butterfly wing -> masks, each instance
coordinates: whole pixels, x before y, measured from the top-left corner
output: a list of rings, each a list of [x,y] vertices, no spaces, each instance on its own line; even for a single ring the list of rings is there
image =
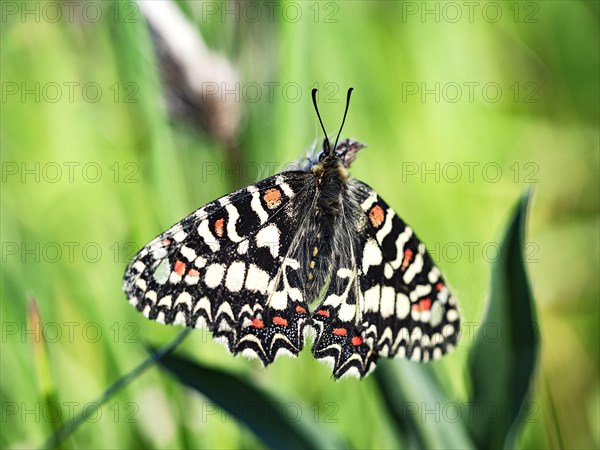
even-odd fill
[[[295,171],[282,173],[218,199],[193,213],[156,238],[141,250],[127,267],[124,278],[124,289],[130,302],[147,317],[162,323],[208,328],[215,336],[225,342],[231,352],[259,358],[266,365],[273,361],[280,351],[296,355],[302,349],[304,338],[304,322],[309,319],[308,308],[298,284],[299,262],[286,257],[308,212],[305,205],[310,205],[311,188],[310,173]]]
[[[415,234],[377,194],[374,190],[362,182],[352,179],[349,183],[347,207],[361,217],[353,243],[354,261],[341,259],[332,272],[332,279],[324,298],[312,316],[317,335],[312,351],[316,358],[330,360],[335,378],[349,375],[363,377],[373,369],[379,356],[392,357],[396,356],[422,361],[439,358],[454,347],[459,332],[459,316],[457,303],[446,284],[440,272]]]

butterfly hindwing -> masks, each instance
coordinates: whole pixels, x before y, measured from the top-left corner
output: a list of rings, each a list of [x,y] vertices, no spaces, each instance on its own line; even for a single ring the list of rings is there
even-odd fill
[[[368,217],[367,224],[368,236],[362,260],[361,290],[364,296],[366,322],[376,326],[367,329],[366,340],[373,340],[375,348],[380,356],[399,356],[421,361],[438,358],[451,349],[456,341],[459,328],[459,318],[456,301],[424,246],[411,229],[370,187],[359,181],[354,181],[364,192],[361,208]]]
[[[273,361],[280,351],[296,354],[302,349],[304,338],[303,332],[308,308],[300,291],[290,284],[298,263],[286,258],[298,224],[297,217],[303,214],[304,201],[297,201],[296,197],[305,195],[307,173],[302,172],[285,172],[218,199],[193,213],[156,238],[140,251],[128,267],[125,274],[124,289],[131,303],[148,318],[164,323],[207,328],[218,338],[225,341],[230,351],[260,358],[265,365]]]

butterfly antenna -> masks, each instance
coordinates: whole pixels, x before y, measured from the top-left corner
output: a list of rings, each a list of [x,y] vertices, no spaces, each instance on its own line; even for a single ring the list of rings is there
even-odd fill
[[[313,104],[321,125],[323,131],[325,136],[324,144],[326,144],[326,149],[325,149],[327,154],[331,152],[331,149],[329,140],[318,109],[316,97],[317,89],[313,88],[312,92],[312,96]]]
[[[352,93],[353,89],[352,87],[348,89],[347,96],[346,105],[344,114],[341,126],[340,127],[338,134],[336,138],[335,144],[333,148],[334,150],[337,148],[337,144],[342,130],[344,125],[349,106],[351,95],[351,91]]]

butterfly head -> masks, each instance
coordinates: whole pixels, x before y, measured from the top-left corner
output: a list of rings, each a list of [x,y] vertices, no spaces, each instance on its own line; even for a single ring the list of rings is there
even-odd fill
[[[333,152],[328,152],[326,148],[326,142],[324,142],[321,151],[317,154],[315,158],[311,158],[312,165],[323,162],[324,158],[329,157],[336,160],[346,168],[349,168],[356,158],[359,151],[367,146],[366,145],[352,139],[344,139],[337,144]]]

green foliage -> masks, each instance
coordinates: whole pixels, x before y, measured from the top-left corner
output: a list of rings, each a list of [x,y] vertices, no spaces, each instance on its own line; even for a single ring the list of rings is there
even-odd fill
[[[477,405],[497,405],[500,414],[497,421],[493,424],[481,414],[475,414],[475,420],[470,423],[470,429],[478,448],[514,448],[524,420],[531,411],[530,402],[533,377],[539,353],[539,337],[534,303],[524,263],[525,231],[526,213],[530,194],[526,193],[523,197],[507,230],[501,249],[501,255],[493,270],[491,294],[485,316],[470,354],[469,363],[469,372],[472,388],[472,402]],[[494,329],[492,337],[484,330]]]
[[[391,362],[383,361],[375,373],[388,414],[392,417],[398,437],[403,444],[403,448],[417,449],[422,448],[458,448],[465,449],[474,448],[465,421],[461,420],[461,403],[452,401],[448,394],[444,392],[429,368],[419,366],[406,361],[395,361]],[[440,419],[444,410],[444,420]]]
[[[284,399],[278,399],[261,390],[239,377],[220,370],[213,369],[184,358],[168,355],[159,362],[166,368],[173,373],[180,382],[198,391],[225,411],[240,420],[246,425],[270,448],[310,449],[331,448],[344,448],[342,444],[329,437],[327,430],[323,429],[312,430],[310,422],[298,421],[295,412],[285,414],[288,408]]]

